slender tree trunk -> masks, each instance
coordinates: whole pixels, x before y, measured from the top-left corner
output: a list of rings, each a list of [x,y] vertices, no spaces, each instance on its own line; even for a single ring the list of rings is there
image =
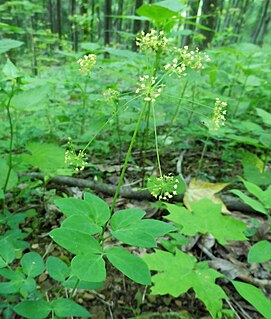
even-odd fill
[[[141,29],[141,21],[139,20],[134,20],[133,29],[133,33],[134,35],[138,34]],[[136,11],[143,3],[143,0],[136,0],[135,3],[135,16],[136,14],[137,16]],[[136,45],[135,40],[132,45],[133,52],[134,51],[136,51]]]
[[[48,14],[50,26],[50,29],[52,33],[55,31],[54,26],[53,13],[53,9],[52,0],[49,0],[48,3]]]
[[[249,8],[250,2],[250,0],[246,0],[241,2],[241,5],[239,13],[234,29],[234,33],[239,35],[238,38],[235,39],[241,41],[242,32],[241,34],[243,28],[244,22]]]
[[[62,29],[61,12],[61,0],[57,0],[56,6],[57,20],[57,31],[59,39],[60,41],[62,38]],[[59,44],[59,49],[62,49],[61,44]]]
[[[258,21],[259,21],[255,30],[253,34],[252,35],[252,42],[256,44],[262,44],[263,42],[264,35],[267,29],[268,25],[270,21],[270,12],[268,12],[268,8],[270,7],[270,0],[266,0],[258,16]]]
[[[111,18],[112,12],[112,0],[105,0],[104,15],[104,45],[107,46],[109,45],[111,41],[112,25],[112,16]]]
[[[73,49],[76,53],[78,50],[78,33],[76,20],[71,22],[72,36]],[[71,0],[71,16],[73,17],[76,13],[76,0]]]
[[[200,22],[203,25],[207,27],[212,30],[206,30],[200,29],[199,31],[205,38],[202,45],[200,46],[203,48],[207,47],[211,42],[213,38],[215,32],[215,28],[217,19],[217,11],[216,13],[217,8],[218,0],[204,0],[202,6],[202,10]]]
[[[91,0],[90,6],[91,8],[91,12],[90,27],[90,41],[93,42],[94,42],[94,24],[95,8],[95,0]]]
[[[116,42],[119,43],[121,42],[121,37],[119,33],[121,31],[122,27],[122,23],[123,19],[121,18],[117,18],[115,22],[116,34]],[[118,3],[117,17],[118,16],[122,16],[123,14],[123,0],[119,0]]]
[[[88,0],[81,0],[80,12],[81,16],[84,16],[87,20],[88,12],[88,7],[89,5]],[[86,23],[86,21],[85,22],[82,27],[83,39],[83,41],[87,40],[89,35],[89,31],[90,27],[89,22]]]
[[[186,18],[189,23],[187,23],[184,25],[184,29],[187,30],[195,31],[196,27],[195,24],[197,19],[197,15],[200,2],[200,0],[190,0],[188,3],[187,17]],[[182,37],[182,46],[191,44],[193,40],[193,34],[185,36]]]

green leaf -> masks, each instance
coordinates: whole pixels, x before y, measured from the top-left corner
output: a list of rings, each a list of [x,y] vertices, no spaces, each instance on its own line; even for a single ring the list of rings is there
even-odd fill
[[[176,12],[173,11],[163,7],[150,4],[143,4],[143,5],[139,7],[136,11],[137,14],[143,16],[147,17],[152,20],[153,20],[155,24],[163,22],[163,21],[171,18],[176,15]]]
[[[151,278],[149,270],[146,264],[142,259],[137,256],[131,254],[122,248],[120,247],[111,247],[106,250],[106,255],[111,264],[129,278],[134,281],[143,285],[150,285],[151,281]]]
[[[241,179],[247,190],[256,197],[263,203],[264,201],[265,194],[263,190],[260,187],[253,183],[247,181],[243,179]]]
[[[271,126],[271,113],[268,112],[260,108],[256,108],[256,113],[257,111],[258,116],[260,116],[263,122],[268,125]]]
[[[17,314],[24,317],[24,318],[35,319],[42,319],[47,317],[51,311],[51,308],[49,303],[45,301],[41,300],[37,300],[39,301],[23,301],[16,305],[13,309]]]
[[[223,306],[222,299],[227,299],[227,297],[223,290],[218,285],[214,284],[216,279],[222,276],[222,275],[212,269],[209,268],[206,262],[197,263],[195,258],[186,254],[178,249],[175,255],[160,250],[156,250],[155,253],[143,256],[150,269],[159,272],[151,278],[155,286],[151,290],[153,294],[158,294],[162,295],[169,294],[175,297],[178,297],[192,288],[195,292],[198,298],[202,300],[208,310],[215,319],[222,308]]]
[[[60,298],[51,302],[51,306],[54,311],[56,316],[61,317],[65,317],[76,316],[82,318],[86,318],[90,317],[90,313],[85,309],[81,306],[74,302],[75,301],[68,299]]]
[[[103,251],[97,240],[86,234],[77,231],[64,228],[58,228],[53,230],[49,233],[49,234],[54,241],[61,246],[72,253],[76,255],[77,254],[86,254],[91,253],[95,254],[95,253],[99,254]]]
[[[64,262],[60,259],[56,257],[52,256],[49,256],[46,262],[46,268],[50,276],[51,277],[56,280],[60,282],[63,282],[69,276],[70,272],[70,270],[66,263]]]
[[[23,44],[23,42],[11,39],[1,39],[0,42],[0,54],[3,53],[4,53],[10,50],[11,49],[19,47]]]
[[[18,77],[19,76],[19,72],[17,68],[12,62],[10,59],[7,59],[7,61],[3,68],[3,72],[7,79],[14,79]]]
[[[261,290],[252,285],[245,283],[236,281],[232,281],[232,283],[240,295],[247,301],[266,319],[271,319],[271,311],[270,313],[271,305],[271,300],[267,298]]]
[[[83,255],[78,255],[74,257],[71,263],[71,267],[73,274],[75,274],[80,280],[90,282],[101,282],[105,280],[106,279],[106,275],[105,262],[104,262],[102,254],[87,254]]]
[[[156,242],[155,238],[162,236],[177,229],[173,226],[163,222],[150,219],[143,220],[141,219],[147,212],[137,209],[128,209],[126,210],[120,210],[115,213],[110,221],[111,231],[112,235],[119,240],[127,244],[135,246],[149,248],[156,247]]]
[[[90,208],[90,213],[89,213],[95,223],[100,226],[104,226],[110,217],[110,211],[109,207],[106,202],[99,198],[99,197],[89,193],[84,193],[84,199],[88,204]]]
[[[49,86],[39,86],[41,87],[37,87],[29,89],[15,96],[12,100],[12,106],[18,110],[21,111],[36,111],[43,107],[44,107],[44,103],[41,103],[46,99],[47,99],[50,88]]]
[[[3,188],[6,181],[6,178],[8,173],[9,167],[4,159],[0,159],[0,173],[1,171],[0,178],[0,188]],[[9,179],[7,186],[7,190],[9,190],[15,186],[16,186],[18,182],[18,178],[16,173],[12,168]]]
[[[271,260],[271,244],[270,242],[266,240],[261,240],[263,241],[260,241],[251,247],[248,254],[248,262],[251,263],[262,263]]]
[[[180,1],[172,0],[163,0],[165,1],[155,2],[154,4],[155,6],[159,6],[170,10],[176,12],[178,12],[185,8],[185,5],[181,4]]]
[[[247,240],[243,232],[246,230],[246,224],[231,217],[222,215],[221,212],[221,205],[214,204],[210,199],[203,199],[196,202],[191,202],[190,204],[192,212],[182,207],[172,204],[165,204],[170,214],[165,217],[165,218],[174,222],[176,226],[180,228],[181,233],[189,236],[193,236],[199,233],[205,234],[208,233],[212,234],[222,245],[226,245],[229,240]]]
[[[2,262],[1,261],[0,268],[1,268],[5,267],[13,261],[16,257],[15,250],[7,238],[2,238],[0,241],[0,254]]]
[[[110,216],[110,211],[108,205],[101,199],[97,196],[93,195],[89,193],[84,193],[84,200],[80,199],[73,198],[69,198],[59,199],[54,202],[64,214],[69,217],[69,216],[76,215],[87,216],[91,221],[99,226],[103,226],[108,220]]]
[[[39,275],[43,272],[45,268],[43,260],[41,256],[37,253],[33,252],[29,252],[23,256],[20,262],[24,273],[28,276],[33,277],[35,277]]]
[[[243,201],[248,205],[258,212],[260,212],[266,215],[268,215],[268,213],[263,204],[256,200],[250,197],[238,190],[234,189],[235,190],[231,190],[232,193],[236,195]]]
[[[28,145],[27,145],[26,149],[31,153],[31,155],[27,154],[22,155],[24,162],[36,168],[38,168],[46,175],[57,175],[57,170],[64,168],[68,168],[64,161],[65,155],[65,150],[59,146],[55,144],[49,144],[33,143]]]
[[[102,228],[93,223],[87,216],[79,215],[73,215],[63,221],[61,225],[62,228],[73,230],[84,233],[89,235],[93,235],[101,232]]]

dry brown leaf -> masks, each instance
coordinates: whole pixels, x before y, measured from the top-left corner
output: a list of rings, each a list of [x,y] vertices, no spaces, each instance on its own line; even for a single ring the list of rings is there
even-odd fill
[[[227,186],[230,184],[228,183],[211,183],[198,180],[194,179],[192,179],[185,193],[183,201],[186,207],[190,210],[191,210],[189,203],[196,201],[199,201],[200,199],[207,198],[213,201],[214,203],[223,205],[222,206],[222,212],[227,214],[231,214],[223,202],[220,198],[214,196],[214,194],[218,193],[219,192]]]

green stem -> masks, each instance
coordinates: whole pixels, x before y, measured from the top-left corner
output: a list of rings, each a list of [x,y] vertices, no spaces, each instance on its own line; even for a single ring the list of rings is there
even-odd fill
[[[73,288],[70,295],[69,299],[72,299],[73,297],[73,295],[78,286],[78,285],[80,281],[81,280],[77,279]]]
[[[119,181],[113,200],[111,207],[111,211],[110,209],[111,214],[113,213],[114,207],[120,191],[124,178],[125,173],[127,168],[128,162],[129,161],[132,149],[133,146],[136,138],[137,133],[139,129],[142,118],[146,108],[146,105],[150,103],[149,102],[145,102],[143,107],[141,111],[132,137],[128,150],[126,154],[125,160],[120,177]]]
[[[205,141],[205,142],[201,155],[199,162],[197,171],[197,175],[198,175],[202,166],[204,156],[205,156],[207,149],[207,145],[210,138],[210,136],[208,135]]]
[[[148,142],[149,132],[149,128],[150,110],[150,103],[148,103],[148,107],[145,118],[146,124],[146,128],[144,129],[143,138],[141,149],[141,159],[142,157],[141,166],[141,173],[142,183],[142,187],[144,187],[145,171],[146,155]]]
[[[167,131],[163,141],[163,146],[164,146],[169,135],[171,131],[169,130],[172,128],[175,121],[179,112],[181,104],[182,104],[182,100],[186,90],[188,84],[188,80],[187,79],[184,85],[183,89],[180,96],[179,101],[176,108],[175,107],[175,111],[173,115],[170,123],[168,127],[169,129]]]
[[[9,125],[10,131],[10,140],[9,147],[8,166],[9,166],[8,171],[4,185],[3,190],[4,194],[6,191],[10,176],[12,167],[12,162],[13,158],[12,157],[12,153],[14,137],[14,129],[11,115],[10,108],[11,101],[14,95],[15,91],[15,86],[16,82],[14,82],[12,86],[11,93],[7,102],[6,107],[8,118]]]
[[[154,127],[155,140],[155,144],[157,160],[158,168],[160,177],[162,177],[162,172],[161,168],[159,152],[158,145],[157,131],[156,124],[156,119],[154,105],[152,102],[153,121]]]
[[[81,87],[82,95],[82,107],[83,115],[81,121],[80,131],[81,135],[84,134],[84,129],[86,117],[86,110],[87,94],[86,95],[87,87],[87,78],[84,84],[84,88],[82,89]]]
[[[117,114],[116,112],[110,117],[108,119],[95,134],[89,141],[83,149],[82,152],[85,152],[86,150],[89,146],[101,132],[107,126],[111,120],[112,119],[116,116],[117,116],[120,111],[124,111],[126,106],[132,102],[142,96],[140,95],[139,95],[126,102],[120,109],[119,107],[119,111]]]

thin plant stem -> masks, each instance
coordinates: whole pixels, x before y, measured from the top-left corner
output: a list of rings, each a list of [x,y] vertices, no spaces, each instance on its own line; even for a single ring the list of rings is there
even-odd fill
[[[145,118],[146,120],[146,127],[144,130],[142,143],[141,150],[141,156],[142,160],[141,165],[141,171],[142,187],[144,187],[145,172],[145,168],[146,158],[147,149],[149,134],[149,128],[150,110],[150,104],[149,102],[148,107]]]
[[[163,145],[165,145],[167,139],[170,133],[170,129],[171,129],[176,119],[179,112],[183,97],[185,93],[187,87],[188,81],[187,79],[185,83],[179,99],[179,101],[175,109],[175,111],[171,119],[170,123],[168,127],[169,128],[166,133],[163,141]]]
[[[115,116],[117,116],[120,111],[123,110],[124,110],[125,107],[133,101],[142,96],[140,95],[133,98],[127,102],[120,108],[117,110],[119,110],[118,113],[113,113],[111,117],[108,118],[108,119],[102,126],[89,141],[83,149],[82,152],[85,152],[86,150],[89,146],[103,130]]]
[[[145,102],[139,116],[133,135],[128,149],[126,155],[125,159],[121,173],[117,187],[114,196],[111,206],[110,211],[111,216],[112,216],[116,202],[117,199],[119,195],[120,191],[124,178],[125,173],[127,168],[133,146],[135,142],[136,138],[142,119],[143,115],[145,111],[146,107],[150,102]],[[103,227],[102,231],[98,239],[100,243],[104,243],[104,239],[103,236],[110,220],[110,217],[109,219]]]
[[[81,123],[80,130],[81,135],[84,134],[84,129],[86,118],[85,114],[86,112],[86,111],[87,93],[86,95],[87,87],[87,77],[84,84],[84,88],[82,90],[81,88],[82,94],[82,109],[84,114],[83,115],[81,119]]]
[[[131,141],[127,152],[126,155],[123,167],[121,173],[118,185],[111,205],[111,211],[110,209],[111,214],[113,213],[116,202],[117,199],[123,182],[125,173],[127,168],[128,162],[130,158],[131,153],[137,134],[138,131],[141,123],[144,112],[145,112],[146,106],[150,102],[145,102],[143,107],[140,113]]]
[[[154,126],[155,142],[156,153],[157,159],[157,163],[160,177],[162,177],[162,172],[161,168],[159,152],[158,143],[157,133],[156,122],[156,118],[155,114],[154,103],[152,103],[153,122]]]
[[[197,175],[199,174],[201,167],[202,169],[203,160],[207,150],[207,145],[210,138],[210,136],[208,135],[205,141],[204,146],[202,150],[200,159],[198,163]]]
[[[11,101],[14,95],[15,91],[15,86],[16,82],[14,82],[12,86],[11,92],[7,103],[6,106],[6,107],[8,118],[10,133],[9,149],[8,162],[8,171],[4,185],[3,190],[4,194],[6,191],[10,176],[12,167],[12,163],[13,159],[12,154],[13,145],[14,137],[14,130],[13,123],[11,115],[10,108]],[[5,205],[5,201],[4,199],[4,203]]]
[[[69,297],[69,299],[72,299],[75,292],[77,288],[80,281],[81,280],[77,279],[73,288]]]

